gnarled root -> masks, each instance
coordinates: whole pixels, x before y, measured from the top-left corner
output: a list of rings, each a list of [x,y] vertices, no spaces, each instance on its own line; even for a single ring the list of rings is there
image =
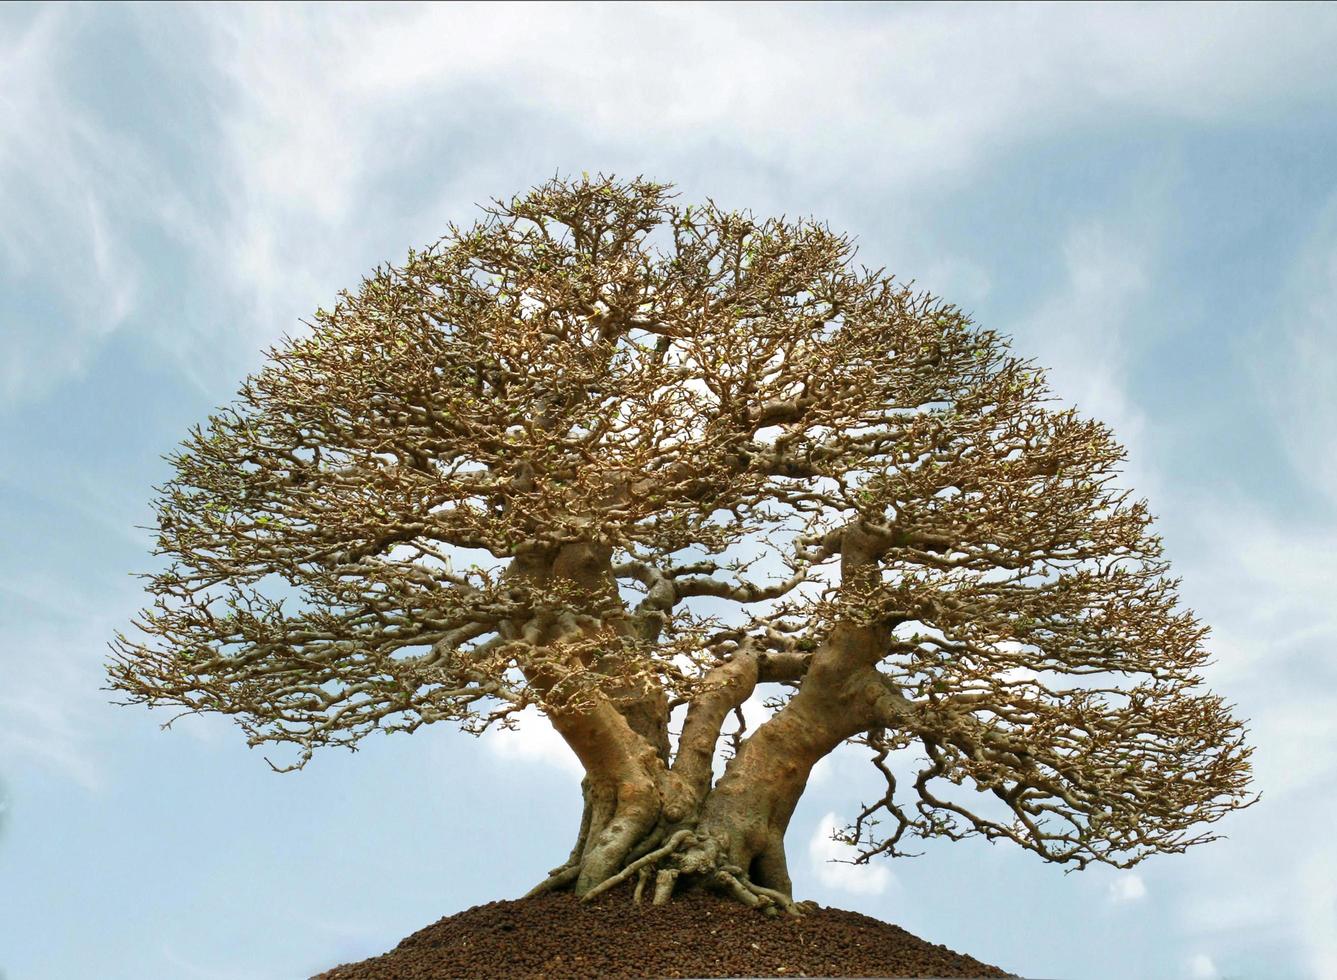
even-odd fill
[[[606,891],[616,886],[642,868],[670,854],[683,842],[694,838],[691,831],[684,829],[676,832],[664,845],[632,862],[616,874],[608,878],[588,891],[583,897],[581,901],[589,901]]]
[[[647,867],[642,867],[638,872],[638,877],[633,896],[633,900],[637,905],[641,904],[644,888],[651,876],[651,870]]]
[[[551,871],[548,877],[525,894],[522,898],[532,898],[549,892],[563,889],[574,883],[579,876],[581,868],[580,863],[564,865]]]
[[[680,878],[697,879],[704,884],[770,916],[782,913],[798,917],[817,908],[812,902],[796,902],[782,891],[754,883],[742,868],[726,862],[727,842],[711,836],[701,836],[688,829],[678,829],[661,845],[635,858],[618,871],[585,892],[581,901],[591,901],[636,875],[633,901],[640,904],[649,881],[654,880],[652,904],[658,906],[669,902]],[[549,878],[528,894],[533,895],[563,887],[579,877],[578,865],[556,869]]]
[[[740,868],[730,865],[719,868],[715,873],[714,880],[719,888],[750,907],[756,908],[773,917],[783,912],[795,917],[801,917],[807,912],[815,911],[817,907],[813,902],[796,902],[782,892],[752,882]]]

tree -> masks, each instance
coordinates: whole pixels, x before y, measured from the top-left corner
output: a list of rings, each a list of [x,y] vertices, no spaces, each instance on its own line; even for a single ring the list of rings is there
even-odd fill
[[[1006,838],[1052,862],[1121,866],[1218,838],[1194,829],[1244,806],[1251,749],[1221,698],[1199,690],[1208,629],[1182,610],[1145,502],[1110,486],[1125,455],[1104,425],[1055,408],[1041,372],[957,309],[861,266],[850,240],[813,221],[763,220],[715,206],[679,207],[667,184],[584,176],[485,207],[485,220],[370,276],[298,337],[270,349],[268,363],[170,457],[176,475],[157,491],[158,551],[172,562],[148,578],[154,604],[136,620],[142,639],[117,635],[107,672],[127,701],[233,714],[252,744],[293,742],[303,766],[317,747],[448,720],[477,735],[536,705],[584,765],[584,813],[571,857],[538,886],[591,897],[627,879],[662,904],[681,883],[707,883],[751,905],[796,912],[783,841],[813,764],[847,741],[866,746],[887,786],[841,833],[861,860],[902,854],[906,837]],[[748,734],[740,706],[765,689],[774,714]],[[922,765],[910,786],[898,785],[889,757],[913,748]],[[712,764],[724,733],[734,751],[718,779]]]

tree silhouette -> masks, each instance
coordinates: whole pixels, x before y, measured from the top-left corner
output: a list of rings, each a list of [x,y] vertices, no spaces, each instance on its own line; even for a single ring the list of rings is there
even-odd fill
[[[1200,690],[1206,628],[1182,610],[1145,503],[1111,487],[1124,454],[1105,425],[1053,407],[1041,372],[955,308],[853,263],[853,244],[822,225],[677,204],[668,184],[586,177],[547,182],[395,267],[380,268],[297,338],[274,347],[265,366],[170,458],[176,475],[158,491],[159,552],[172,563],[147,579],[155,601],[138,619],[139,641],[118,634],[107,672],[127,701],[233,714],[253,744],[293,742],[304,765],[316,747],[448,720],[476,734],[536,705],[584,765],[584,815],[571,857],[534,890],[569,888],[589,898],[629,878],[664,903],[679,880],[719,888],[752,905],[798,913],[785,860],[784,833],[814,764],[845,741],[866,744],[887,786],[841,833],[861,860],[902,852],[906,837],[1007,838],[1055,863],[1129,865],[1216,838],[1196,828],[1244,806],[1251,751],[1223,699]],[[741,705],[764,690],[773,715],[745,733]],[[903,749],[920,758],[914,782],[899,786],[889,759]],[[734,752],[718,779],[713,763],[727,723]]]

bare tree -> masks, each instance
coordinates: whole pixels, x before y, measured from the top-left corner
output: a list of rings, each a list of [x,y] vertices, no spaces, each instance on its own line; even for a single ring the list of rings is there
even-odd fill
[[[1182,610],[1146,505],[1111,486],[1124,454],[1104,425],[1055,408],[1041,373],[956,309],[853,263],[853,244],[821,224],[676,205],[667,184],[585,176],[486,207],[484,220],[373,276],[314,319],[309,336],[283,341],[233,404],[190,433],[158,498],[159,552],[172,562],[148,578],[154,604],[137,619],[140,641],[117,635],[108,676],[134,702],[233,714],[253,744],[295,742],[303,766],[315,747],[450,719],[476,734],[536,705],[584,765],[584,815],[571,857],[538,886],[591,897],[627,879],[662,904],[679,882],[710,884],[753,906],[795,912],[784,833],[814,764],[846,741],[867,745],[887,787],[841,834],[861,860],[899,853],[908,837],[1007,838],[1053,862],[1123,866],[1217,838],[1195,829],[1244,806],[1251,750],[1221,697],[1200,691],[1206,628]],[[745,734],[741,705],[764,690],[774,714]],[[897,750],[917,750],[913,782],[899,787],[889,760]],[[718,779],[712,763],[727,725],[735,751]]]

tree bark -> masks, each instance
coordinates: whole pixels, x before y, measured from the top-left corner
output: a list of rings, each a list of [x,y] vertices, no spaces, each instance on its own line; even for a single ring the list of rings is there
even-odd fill
[[[772,657],[745,644],[704,676],[702,686],[689,708],[675,758],[669,760],[666,704],[650,692],[613,684],[591,703],[567,711],[554,693],[558,681],[538,670],[526,673],[531,685],[548,695],[548,718],[584,766],[582,826],[570,858],[529,894],[563,888],[589,899],[635,876],[638,901],[652,877],[654,903],[667,903],[680,879],[724,891],[746,903],[798,914],[783,845],[788,825],[815,763],[853,735],[902,722],[907,702],[890,689],[875,667],[892,623],[838,624],[810,658]],[[538,581],[557,575],[575,583],[590,596],[617,590],[607,549],[579,541],[513,564],[512,575]],[[743,741],[721,778],[712,785],[713,761],[724,718],[746,701],[761,680],[791,679],[802,676],[802,686],[783,708]],[[847,532],[841,570],[846,581],[867,577],[877,541],[857,529]],[[552,644],[580,630],[560,623],[532,623],[525,627],[537,643]]]
[[[595,758],[586,748],[618,743],[628,750],[616,764],[586,770],[582,830],[570,858],[529,894],[567,888],[588,899],[633,879],[638,901],[651,881],[656,905],[669,901],[676,888],[706,886],[751,905],[801,915],[802,904],[794,901],[785,848],[785,833],[814,765],[843,741],[868,729],[896,724],[905,703],[870,666],[850,668],[859,651],[858,635],[835,635],[831,646],[818,652],[802,688],[782,709],[747,738],[718,781],[711,785],[711,761],[723,716],[751,693],[759,673],[758,658],[745,651],[717,669],[715,681],[690,708],[673,768],[616,713],[607,719],[612,731],[620,720],[625,731],[620,739],[588,738],[591,718],[579,725],[553,720],[572,745],[583,736],[590,744],[576,750],[583,763]]]

